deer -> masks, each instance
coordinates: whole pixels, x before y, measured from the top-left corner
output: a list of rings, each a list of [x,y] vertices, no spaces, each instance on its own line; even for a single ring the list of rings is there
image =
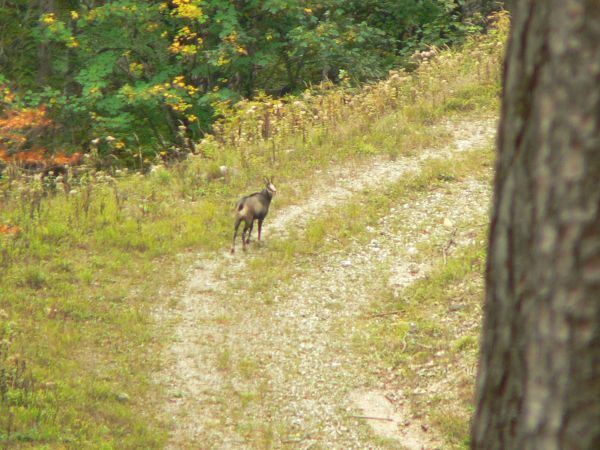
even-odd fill
[[[250,242],[250,238],[253,228],[254,222],[258,220],[258,243],[261,239],[262,224],[268,213],[270,204],[274,195],[277,191],[273,183],[273,177],[270,178],[264,177],[265,187],[262,191],[253,193],[242,198],[238,203],[235,212],[235,219],[233,240],[231,250],[231,254],[235,254],[235,243],[239,227],[242,221],[244,222],[244,228],[242,234],[243,251],[246,251],[246,245]]]

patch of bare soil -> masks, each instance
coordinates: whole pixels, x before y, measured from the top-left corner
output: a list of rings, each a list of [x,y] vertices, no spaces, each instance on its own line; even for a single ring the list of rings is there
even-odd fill
[[[362,418],[367,421],[377,434],[384,437],[400,441],[407,450],[420,450],[424,448],[431,449],[438,447],[440,443],[432,434],[427,432],[420,421],[413,419],[409,406],[398,402],[382,391],[357,391],[350,392],[349,399],[363,414]]]
[[[157,375],[157,382],[166,390],[165,417],[172,425],[168,448],[313,448],[346,449],[383,448],[434,449],[440,445],[434,432],[414,418],[407,404],[398,401],[385,403],[386,395],[381,386],[373,386],[373,372],[351,349],[357,314],[369,299],[374,288],[388,280],[398,290],[424,275],[428,268],[416,258],[416,245],[434,236],[461,244],[472,238],[452,224],[486,215],[489,199],[489,186],[472,179],[451,183],[408,204],[394,208],[370,231],[372,238],[368,246],[355,246],[321,255],[291,278],[279,282],[270,294],[274,300],[268,304],[244,282],[243,268],[253,260],[251,251],[247,256],[232,258],[225,250],[217,256],[201,255],[190,271],[188,285],[175,308],[158,311],[157,320],[176,321],[173,339],[166,347],[163,371]],[[493,121],[446,124],[454,130],[455,140],[447,147],[428,150],[417,157],[401,158],[395,161],[376,160],[357,171],[347,168],[335,171],[335,184],[314,187],[320,192],[317,201],[277,211],[275,202],[273,214],[267,221],[268,238],[274,235],[284,236],[291,226],[302,229],[324,209],[342,204],[356,192],[392,183],[407,173],[418,173],[424,158],[450,158],[454,152],[486,145],[494,134]],[[384,443],[378,436],[394,440],[395,444]],[[390,420],[365,419],[362,415]]]

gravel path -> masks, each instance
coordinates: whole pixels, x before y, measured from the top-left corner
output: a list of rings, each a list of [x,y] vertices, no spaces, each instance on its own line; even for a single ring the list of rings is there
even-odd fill
[[[159,320],[178,319],[172,342],[167,346],[164,369],[157,377],[167,393],[165,417],[173,423],[168,448],[318,448],[339,449],[388,448],[376,435],[395,438],[406,448],[436,448],[435,436],[426,436],[410,427],[399,428],[406,413],[395,407],[386,413],[390,421],[368,420],[373,428],[356,416],[382,414],[387,410],[380,402],[384,395],[373,391],[372,374],[361,360],[349,350],[358,312],[369,300],[374,287],[388,281],[398,290],[427,273],[427,266],[415,259],[417,243],[433,238],[447,239],[452,235],[458,245],[471,239],[468,234],[456,234],[455,223],[485,216],[490,194],[488,185],[470,179],[449,184],[410,203],[393,208],[370,230],[372,238],[368,246],[357,246],[321,255],[309,264],[302,264],[296,275],[277,284],[267,302],[261,301],[262,294],[243,284],[243,270],[252,260],[252,250],[247,257],[233,258],[225,252],[215,256],[200,256],[190,272],[188,285],[176,308],[159,312]],[[455,140],[445,148],[427,150],[416,157],[399,158],[395,161],[376,160],[357,171],[353,168],[336,169],[335,185],[317,186],[318,200],[305,205],[294,205],[278,212],[276,202],[267,227],[266,239],[277,235],[284,238],[291,225],[301,229],[324,208],[342,204],[357,192],[390,184],[408,173],[418,173],[423,160],[431,158],[450,158],[453,153],[486,145],[493,135],[494,121],[445,124],[454,131]]]

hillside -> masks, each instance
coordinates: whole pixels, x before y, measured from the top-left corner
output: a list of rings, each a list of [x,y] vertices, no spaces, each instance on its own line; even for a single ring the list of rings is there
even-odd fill
[[[413,72],[396,71],[387,80],[360,88],[323,86],[291,101],[262,98],[223,107],[223,118],[213,134],[194,144],[197,153],[182,162],[155,166],[147,174],[96,170],[90,158],[77,172],[42,178],[9,171],[1,181],[0,362],[0,440],[20,447],[135,448],[196,448],[201,441],[225,448],[395,448],[437,445],[447,449],[465,446],[478,332],[481,281],[501,58],[507,18],[500,14],[497,27],[455,49],[433,49],[420,55],[421,66]],[[229,255],[233,206],[240,195],[257,190],[263,175],[274,175],[278,192],[265,225],[263,246],[252,244],[247,254]]]

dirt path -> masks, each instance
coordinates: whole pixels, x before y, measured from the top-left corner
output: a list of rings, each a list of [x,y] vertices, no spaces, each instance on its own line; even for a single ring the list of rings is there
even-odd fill
[[[377,435],[395,439],[405,448],[436,448],[435,438],[409,426],[397,427],[407,419],[401,408],[385,404],[385,393],[376,391],[369,368],[349,350],[357,313],[369,298],[373,287],[388,281],[398,290],[426,273],[428,267],[414,258],[415,246],[421,241],[432,236],[448,236],[452,231],[448,225],[485,215],[489,197],[488,185],[471,180],[452,184],[452,189],[440,189],[413,202],[393,209],[370,232],[374,236],[368,246],[356,246],[322,255],[301,268],[298,274],[279,283],[270,294],[271,302],[260,302],[263,293],[254,291],[243,282],[242,271],[252,260],[252,255],[233,258],[227,253],[211,256],[201,255],[190,272],[188,285],[175,310],[161,311],[160,320],[178,319],[173,341],[168,345],[163,372],[157,377],[169,396],[164,415],[173,422],[168,448],[357,448],[388,448],[395,445],[378,440]],[[344,204],[354,193],[391,184],[407,173],[418,173],[424,159],[449,158],[453,153],[486,145],[493,134],[493,121],[446,124],[454,132],[454,142],[444,148],[427,150],[418,156],[390,161],[376,160],[367,165],[337,169],[315,189],[319,192],[318,200],[277,210],[276,202],[265,233],[267,239],[277,235],[284,238],[291,227],[302,230],[322,209]],[[370,420],[373,429],[357,416],[376,416],[382,414],[389,420]],[[459,244],[470,237],[458,234],[454,240]]]

